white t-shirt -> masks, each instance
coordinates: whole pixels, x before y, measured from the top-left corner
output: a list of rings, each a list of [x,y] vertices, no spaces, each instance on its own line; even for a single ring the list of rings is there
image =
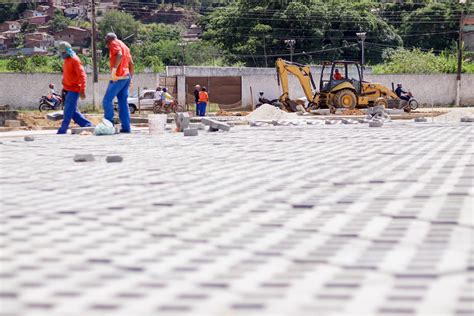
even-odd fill
[[[155,100],[161,100],[161,96],[163,93],[163,91],[156,91],[155,94]]]

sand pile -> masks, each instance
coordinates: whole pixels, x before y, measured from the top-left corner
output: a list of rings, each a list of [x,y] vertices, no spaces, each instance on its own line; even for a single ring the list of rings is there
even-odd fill
[[[285,112],[274,106],[267,104],[263,104],[258,108],[254,111],[247,115],[245,118],[248,121],[271,120],[283,120],[294,119],[296,115]]]

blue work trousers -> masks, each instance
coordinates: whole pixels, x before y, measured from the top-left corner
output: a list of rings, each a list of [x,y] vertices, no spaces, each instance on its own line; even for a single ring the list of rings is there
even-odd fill
[[[205,116],[207,103],[205,102],[199,102],[197,105],[197,115],[203,117]]]
[[[116,96],[118,100],[118,108],[120,121],[122,125],[121,132],[126,133],[131,133],[130,120],[130,113],[128,104],[129,90],[131,80],[130,77],[128,79],[124,79],[116,81],[109,81],[109,84],[103,99],[104,118],[114,123],[114,110],[113,101]]]
[[[93,124],[83,116],[78,110],[78,100],[80,95],[76,92],[72,92],[68,91],[65,96],[64,111],[64,115],[63,120],[61,126],[58,130],[57,134],[66,134],[70,123],[71,119],[81,127],[89,127]]]

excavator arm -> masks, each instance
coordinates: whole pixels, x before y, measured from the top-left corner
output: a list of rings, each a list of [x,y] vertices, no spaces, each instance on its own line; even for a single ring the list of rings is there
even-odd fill
[[[283,93],[278,100],[284,104],[288,104],[288,101],[290,101],[289,94],[289,90],[288,73],[295,75],[299,81],[302,87],[308,102],[313,102],[314,97],[313,92],[316,88],[309,66],[290,62],[279,58],[276,62],[276,66],[278,79],[278,83],[282,88]]]

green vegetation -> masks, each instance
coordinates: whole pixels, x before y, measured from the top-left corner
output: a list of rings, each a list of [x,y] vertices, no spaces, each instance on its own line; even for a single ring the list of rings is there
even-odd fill
[[[385,63],[373,66],[373,72],[377,74],[391,74],[395,73],[400,74],[406,73],[419,74],[448,73],[455,73],[457,70],[457,53],[447,51],[443,52],[439,55],[435,55],[432,51],[424,52],[419,49],[408,50],[401,48],[396,50],[390,50],[386,51],[384,57]],[[468,60],[464,60],[462,71],[465,73],[474,73],[474,64]]]
[[[367,32],[365,55],[367,64],[372,65],[377,73],[451,73],[456,71],[457,64],[455,52],[447,50],[457,42],[460,11],[473,12],[472,2],[462,8],[457,1],[407,0],[400,3],[389,3],[373,0],[281,0],[126,0],[128,4],[135,2],[142,4],[142,10],[166,8],[177,5],[184,6],[191,12],[202,14],[199,22],[204,31],[202,40],[184,45],[181,38],[186,29],[183,25],[157,24],[144,24],[136,20],[133,15],[120,11],[106,12],[99,23],[99,35],[102,40],[107,32],[115,32],[132,50],[137,72],[151,71],[162,72],[166,65],[263,66],[271,67],[279,56],[296,62],[316,64],[324,60],[344,59],[359,60],[361,53],[356,32]],[[44,57],[47,62],[37,66],[30,58],[16,57],[8,61],[0,60],[0,71],[21,71],[50,72],[60,70],[61,60],[55,57]],[[19,17],[22,12],[35,6],[33,2],[21,3],[4,0],[0,7],[0,21]],[[58,13],[50,23],[52,31],[59,31],[70,25],[90,28],[90,22],[72,20]],[[99,67],[102,72],[108,71],[108,50],[103,40],[98,44],[101,50]],[[466,55],[463,66],[463,72],[472,73],[473,65],[473,56]],[[21,26],[23,31],[34,31],[34,26],[25,23]],[[289,38],[295,40],[292,54],[286,42]],[[80,56],[84,64],[91,64],[91,57]],[[136,10],[129,10],[138,17]]]

